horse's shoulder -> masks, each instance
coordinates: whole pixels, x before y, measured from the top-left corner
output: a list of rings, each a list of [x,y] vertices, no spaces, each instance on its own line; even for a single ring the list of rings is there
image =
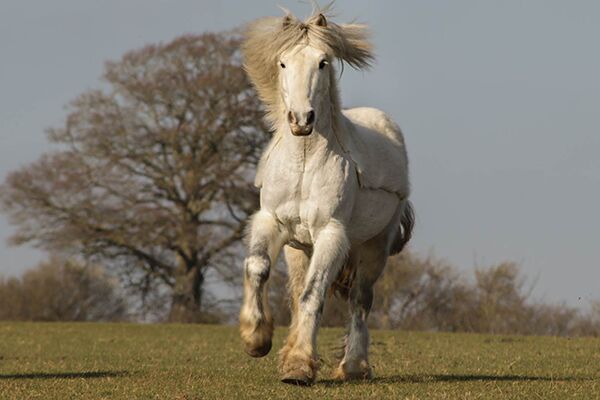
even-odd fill
[[[263,184],[264,172],[268,160],[273,150],[279,142],[281,138],[280,134],[275,133],[271,139],[263,152],[257,165],[256,173],[254,183],[255,187],[262,188]]]

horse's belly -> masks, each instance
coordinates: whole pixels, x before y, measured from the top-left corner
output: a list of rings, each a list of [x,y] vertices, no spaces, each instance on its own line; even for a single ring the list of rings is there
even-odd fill
[[[388,225],[393,217],[399,205],[398,195],[381,190],[373,190],[360,188],[358,191],[350,222],[348,229],[348,234],[352,242],[363,242],[372,238],[384,230]]]

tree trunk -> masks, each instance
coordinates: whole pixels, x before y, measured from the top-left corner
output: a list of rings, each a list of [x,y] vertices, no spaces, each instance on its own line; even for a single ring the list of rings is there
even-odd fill
[[[169,322],[192,323],[209,322],[201,309],[202,292],[204,279],[200,266],[196,265],[188,265],[181,262],[176,274],[171,308],[169,316]]]

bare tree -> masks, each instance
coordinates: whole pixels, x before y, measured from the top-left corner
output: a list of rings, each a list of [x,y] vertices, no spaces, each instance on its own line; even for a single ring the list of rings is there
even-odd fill
[[[108,275],[100,266],[87,266],[73,260],[66,260],[53,256],[50,260],[41,263],[35,268],[26,272],[20,279],[14,278],[0,281],[0,320],[65,321],[119,321],[127,318],[127,304],[116,280]]]
[[[469,321],[464,319],[473,296],[472,292],[461,275],[451,266],[441,261],[436,260],[431,257],[421,258],[411,253],[406,253],[390,258],[385,270],[375,286],[372,324],[382,328],[399,328],[417,330],[430,330],[453,331],[464,330]]]
[[[0,189],[0,202],[17,230],[11,241],[16,244],[30,243],[46,250],[76,252],[119,273],[128,285],[146,294],[161,284],[172,292],[170,320],[191,322],[201,319],[204,278],[208,268],[227,268],[228,264],[219,262],[241,238],[247,216],[257,207],[258,197],[251,180],[261,149],[268,138],[260,106],[241,66],[238,37],[232,33],[180,37],[167,44],[152,45],[128,53],[118,62],[107,63],[104,75],[107,90],[89,90],[71,103],[65,125],[48,131],[49,140],[59,145],[59,151],[43,155],[38,161],[10,174]]]
[[[600,336],[600,302],[591,302],[589,310],[580,310],[564,304],[541,303],[530,299],[533,286],[528,284],[518,265],[512,262],[506,262],[474,270],[473,280],[453,266],[431,257],[420,257],[409,252],[390,258],[387,266],[375,287],[373,311],[370,322],[374,326],[387,329],[394,328],[417,330],[514,334]]]

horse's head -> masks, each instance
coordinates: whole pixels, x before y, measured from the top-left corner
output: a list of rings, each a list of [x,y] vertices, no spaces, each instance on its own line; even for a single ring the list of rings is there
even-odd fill
[[[245,67],[261,98],[267,106],[268,118],[276,130],[284,123],[289,124],[292,135],[305,136],[311,134],[314,128],[319,126],[319,121],[323,121],[339,108],[338,96],[333,61],[338,60],[356,68],[363,68],[369,65],[373,57],[366,27],[359,24],[337,24],[327,20],[323,11],[315,14],[305,21],[300,21],[289,13],[281,18],[272,17],[261,19],[249,25],[243,47]]]
[[[292,133],[297,136],[303,136],[311,134],[314,125],[323,112],[327,112],[326,107],[329,102],[329,87],[332,76],[329,65],[332,55],[327,53],[327,49],[317,44],[306,40],[282,53],[279,58],[279,85],[285,109],[286,117]],[[324,15],[320,14],[317,17],[300,26],[295,29],[311,29],[311,25],[318,27],[325,27],[327,23]],[[287,15],[284,19],[284,24],[289,23]]]

